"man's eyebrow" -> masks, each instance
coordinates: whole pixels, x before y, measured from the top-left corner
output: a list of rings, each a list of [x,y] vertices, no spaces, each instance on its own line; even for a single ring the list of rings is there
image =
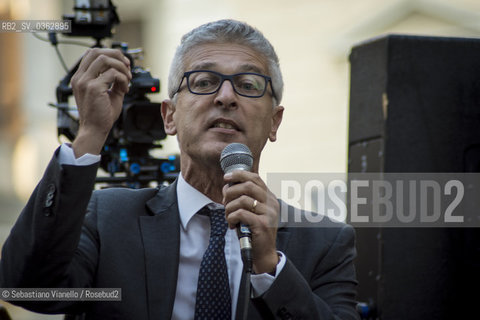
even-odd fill
[[[202,63],[195,64],[192,66],[192,70],[209,70],[215,67],[217,64],[213,62],[200,62]]]
[[[260,68],[255,65],[249,64],[244,64],[238,69],[242,72],[250,72],[261,73],[265,73]]]
[[[236,69],[238,70],[234,73],[251,72],[253,72],[263,74],[264,72],[258,66],[251,64],[243,64]],[[202,63],[194,64],[191,69],[192,70],[209,70],[216,71],[214,70],[218,65],[218,64],[214,62],[200,62]]]

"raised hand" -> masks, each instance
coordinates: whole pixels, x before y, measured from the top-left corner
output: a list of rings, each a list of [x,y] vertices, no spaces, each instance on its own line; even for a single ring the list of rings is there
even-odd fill
[[[84,56],[77,71],[72,78],[71,82],[79,113],[79,130],[76,138],[73,144],[74,153],[77,158],[86,153],[99,154],[113,125],[121,113],[124,95],[129,91],[129,83],[132,77],[130,70],[130,61],[125,57],[121,51],[114,49],[106,49],[94,48],[88,50]]]

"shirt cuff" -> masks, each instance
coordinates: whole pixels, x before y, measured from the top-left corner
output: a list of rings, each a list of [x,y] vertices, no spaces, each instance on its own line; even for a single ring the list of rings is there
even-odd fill
[[[281,251],[277,251],[280,259],[277,265],[276,269],[275,276],[273,276],[267,273],[257,274],[252,274],[251,276],[252,294],[253,298],[260,296],[268,290],[285,265],[286,261],[285,255]]]
[[[63,143],[60,148],[57,160],[61,165],[65,165],[86,166],[91,165],[96,163],[101,160],[101,155],[95,155],[87,153],[76,159],[70,144],[66,143]]]

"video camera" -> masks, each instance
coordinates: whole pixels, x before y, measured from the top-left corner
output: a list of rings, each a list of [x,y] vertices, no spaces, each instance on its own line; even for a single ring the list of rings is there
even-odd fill
[[[167,158],[154,158],[149,154],[152,150],[162,148],[160,141],[166,138],[160,111],[160,103],[151,102],[146,95],[152,93],[158,93],[160,89],[159,79],[153,78],[149,72],[141,67],[135,65],[135,58],[142,50],[129,50],[127,43],[113,43],[111,47],[119,49],[130,60],[132,76],[128,93],[124,97],[122,112],[113,127],[102,150],[100,167],[110,176],[97,177],[96,182],[113,186],[125,186],[135,188],[148,186],[152,181],[159,184],[172,182],[178,176],[179,166],[179,156],[174,155]],[[64,15],[62,19],[71,21],[71,33],[64,33],[68,36],[79,37],[90,37],[96,40],[94,47],[103,47],[102,40],[113,36],[113,27],[120,22],[116,9],[110,0],[75,0],[74,15]],[[57,104],[57,131],[59,137],[64,136],[72,142],[78,133],[78,119],[75,113],[76,108],[70,107],[68,101],[73,94],[70,82],[80,63],[75,65],[60,82],[56,90]],[[57,45],[56,34],[49,34],[50,43]]]

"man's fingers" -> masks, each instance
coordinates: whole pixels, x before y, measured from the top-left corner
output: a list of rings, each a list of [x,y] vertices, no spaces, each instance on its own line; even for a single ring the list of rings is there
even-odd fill
[[[128,64],[124,61],[118,60],[119,56],[121,59],[125,58],[121,52],[117,50],[98,49],[95,52],[91,51],[87,53],[79,68],[71,80],[73,91],[82,91],[86,89],[90,86],[91,82],[97,83],[97,79],[108,82],[108,87],[102,86],[102,90],[107,90],[114,82],[114,78],[120,78],[111,71],[107,73],[111,69],[123,74],[128,81],[130,81],[132,77]],[[120,84],[123,91],[127,93],[128,82],[125,86],[123,78],[121,76]],[[104,77],[106,73],[108,77]],[[113,55],[113,57],[108,55]]]
[[[128,92],[129,88],[129,78],[124,74],[114,69],[110,69],[105,72],[99,75],[97,79],[108,89],[115,92],[124,94]]]
[[[266,200],[267,192],[263,187],[252,181],[245,181],[247,182],[240,183],[227,187],[224,191],[224,204],[232,201],[239,198],[244,195],[248,196],[259,201],[259,202],[263,202]]]
[[[266,186],[263,181],[257,173],[246,171],[240,170],[236,170],[224,175],[224,181],[228,184],[235,184],[242,183],[247,181],[251,181],[258,185],[262,187],[266,187]]]
[[[104,55],[99,55],[90,65],[86,71],[84,75],[84,80],[96,79],[100,75],[106,72],[111,69],[114,69],[124,74],[127,78],[131,78],[131,74],[129,68],[122,62],[118,60],[108,56]]]
[[[238,209],[227,216],[227,222],[229,223],[229,227],[231,228],[235,228],[237,224],[242,223],[242,224],[246,224],[252,226],[254,226],[258,224],[257,219],[258,221],[258,217],[256,217],[253,213],[248,211],[244,209]]]
[[[234,212],[238,210],[243,209],[250,212],[254,214],[261,214],[262,210],[262,203],[259,201],[249,196],[243,195],[242,196],[232,201],[227,203],[225,207],[226,212]],[[255,210],[253,205],[253,204],[255,204]]]
[[[117,49],[97,48],[89,48],[86,52],[78,68],[77,72],[86,72],[94,60],[95,60],[100,56],[106,56],[117,60],[122,63],[128,68],[130,64],[130,61],[124,55],[121,51]]]

